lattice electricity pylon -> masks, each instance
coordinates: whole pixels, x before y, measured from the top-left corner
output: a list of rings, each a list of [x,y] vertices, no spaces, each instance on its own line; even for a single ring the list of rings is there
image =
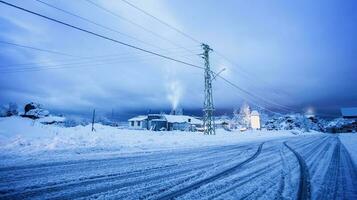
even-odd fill
[[[203,122],[204,134],[213,135],[215,134],[214,115],[213,117],[214,108],[213,104],[212,83],[212,71],[210,70],[209,59],[209,52],[213,50],[206,44],[201,45],[204,51],[202,55],[205,62],[205,66],[204,77],[205,81],[204,98],[204,104],[203,113],[204,111]]]

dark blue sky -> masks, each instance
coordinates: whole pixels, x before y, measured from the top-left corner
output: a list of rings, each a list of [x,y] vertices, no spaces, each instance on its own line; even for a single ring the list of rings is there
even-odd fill
[[[155,0],[145,1],[131,0],[131,2],[181,30],[210,45],[215,51],[228,57],[230,62],[213,52],[211,56],[212,68],[217,71],[226,68],[222,75],[260,98],[252,98],[219,80],[214,82],[214,96],[215,104],[218,109],[229,109],[240,106],[243,100],[247,101],[251,104],[283,112],[276,104],[283,105],[298,112],[312,107],[317,113],[337,113],[340,107],[357,105],[356,63],[357,47],[357,1],[324,0],[308,1],[185,1],[178,0],[166,1]],[[31,101],[40,102],[50,109],[78,112],[96,107],[101,110],[110,110],[114,108],[119,112],[127,113],[133,111],[153,109],[158,110],[168,110],[174,106],[195,110],[200,109],[203,101],[203,71],[142,53],[62,26],[0,4],[0,40],[56,51],[72,55],[68,56],[53,54],[13,46],[0,43],[0,104],[12,101],[22,104]],[[43,0],[47,2],[144,41],[150,45],[139,42],[122,35],[109,31],[45,6],[33,0],[29,1],[12,0],[10,2],[41,13],[147,49],[153,50],[198,65],[203,65],[202,59],[195,55],[201,52],[199,45],[132,8],[121,1],[94,1],[99,4],[153,32],[170,39],[171,43],[95,7],[84,0],[72,1]]]

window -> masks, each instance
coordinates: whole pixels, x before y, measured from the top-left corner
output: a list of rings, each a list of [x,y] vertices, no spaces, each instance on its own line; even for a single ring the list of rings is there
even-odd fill
[[[134,126],[134,121],[131,121],[131,126]]]
[[[137,121],[137,126],[140,126],[140,121]]]

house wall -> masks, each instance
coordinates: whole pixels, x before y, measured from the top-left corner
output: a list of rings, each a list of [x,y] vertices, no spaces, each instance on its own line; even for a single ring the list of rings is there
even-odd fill
[[[184,122],[186,123],[169,123],[169,130],[174,130],[187,131],[191,131],[192,127],[191,129],[191,124]]]
[[[260,129],[261,128],[260,121],[260,117],[258,116],[251,116],[251,128],[254,129]]]
[[[147,121],[145,120],[141,120],[143,121],[129,121],[128,124],[129,122],[129,127],[133,129],[147,129]]]
[[[154,131],[159,131],[164,128],[165,129],[167,129],[167,122],[165,121],[150,121],[150,128],[148,128]]]

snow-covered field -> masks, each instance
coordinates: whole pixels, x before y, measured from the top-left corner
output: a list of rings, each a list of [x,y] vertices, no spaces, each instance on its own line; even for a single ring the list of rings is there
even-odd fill
[[[91,126],[81,126],[66,128],[54,125],[44,125],[36,121],[18,117],[0,118],[0,199],[133,199],[246,199],[357,199],[357,171],[349,156],[355,152],[356,134],[346,134],[334,135],[315,132],[305,133],[297,131],[261,131],[229,132],[218,130],[216,135],[209,136],[196,132],[156,132],[120,129],[113,127],[96,124],[96,131],[91,133]]]
[[[320,134],[316,132],[304,133],[297,131],[262,131],[228,132],[222,129],[218,129],[216,135],[207,136],[199,132],[185,132],[181,131],[161,132],[138,130],[119,129],[114,127],[95,124],[95,132],[91,132],[91,125],[66,128],[54,125],[45,125],[36,120],[18,117],[9,117],[5,118],[0,118],[0,156],[12,163],[19,160],[40,159],[75,159],[85,157],[94,157],[101,153],[102,157],[107,155],[118,154],[142,153],[161,150],[188,148],[207,146],[238,144],[256,141],[285,137],[297,137],[301,135]],[[8,163],[4,161],[0,164]]]

